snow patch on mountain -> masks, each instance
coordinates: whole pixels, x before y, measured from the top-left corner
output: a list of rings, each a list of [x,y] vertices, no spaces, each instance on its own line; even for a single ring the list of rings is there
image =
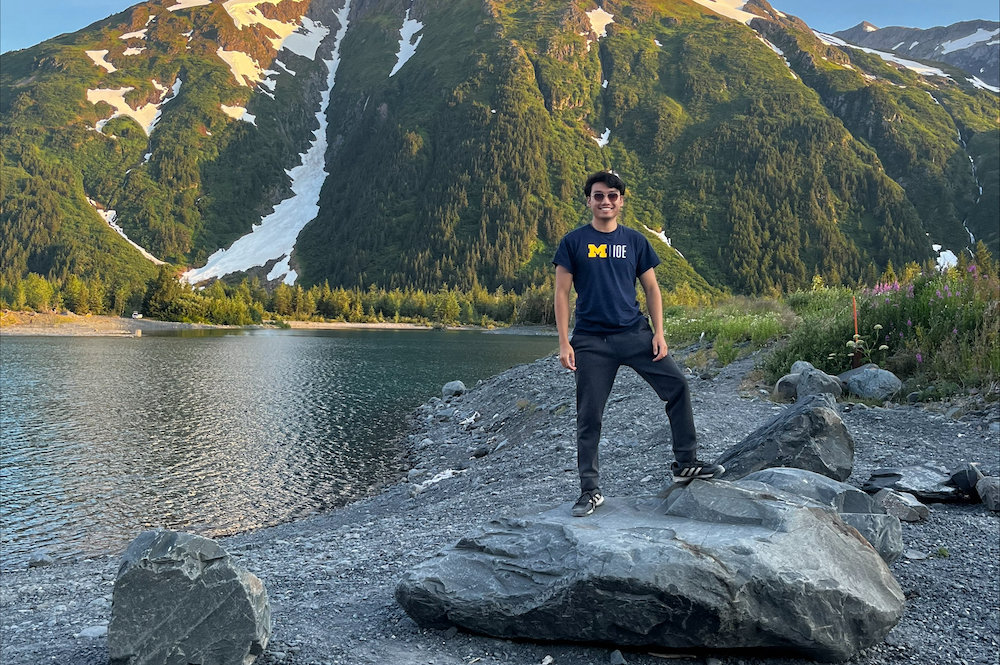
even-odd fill
[[[292,70],[285,64],[281,60],[275,59],[272,63],[279,66],[286,72],[295,77],[296,72]]]
[[[127,33],[122,34],[119,38],[123,40],[134,39],[146,39],[148,28],[144,28],[139,30]]]
[[[232,106],[221,104],[220,107],[223,113],[234,119],[246,121],[256,126],[255,120],[257,116],[247,113],[246,108],[242,106]]]
[[[672,242],[671,238],[667,237],[663,231],[655,231],[643,223],[643,228],[649,233],[656,237],[673,250],[682,258],[684,258],[683,254],[676,248],[672,246]]]
[[[771,42],[760,35],[755,33],[757,38],[782,58],[787,67],[792,78],[797,80],[799,78],[792,69],[791,65],[783,51]]]
[[[607,26],[614,22],[614,16],[599,6],[598,8],[587,12],[586,13],[591,25],[592,32],[600,37],[607,37]]]
[[[105,58],[109,52],[109,50],[106,49],[102,50],[89,50],[84,52],[94,63],[96,65],[105,69],[109,74],[118,70],[109,62]]]
[[[180,0],[175,4],[165,9],[172,12],[184,9],[187,9],[199,6],[203,6],[212,4],[212,0]]]
[[[136,243],[127,236],[124,231],[116,222],[117,214],[115,210],[106,210],[93,199],[86,197],[88,202],[114,231],[115,231],[146,258],[156,265],[165,265],[165,262],[157,258],[145,249]]]
[[[235,79],[239,84],[250,88],[264,77],[263,71],[256,59],[241,51],[227,51],[220,46],[215,53],[229,66]]]
[[[146,47],[128,47],[123,51],[123,55],[126,56],[136,55],[146,50]]]
[[[939,46],[942,54],[945,54],[959,50],[965,49],[982,42],[985,42],[1000,35],[1000,29],[990,31],[980,28],[976,32],[963,38],[944,42]]]
[[[397,61],[395,65],[389,74],[389,78],[395,75],[406,62],[414,55],[423,35],[416,35],[423,29],[424,24],[419,21],[410,18],[410,11],[409,7],[406,11],[403,24],[400,30],[399,50],[396,55]]]
[[[121,116],[127,116],[132,118],[143,128],[147,136],[151,134],[161,115],[161,107],[167,101],[176,97],[182,82],[178,76],[171,88],[164,87],[156,81],[152,80],[153,86],[162,93],[158,102],[150,102],[136,109],[132,108],[124,99],[125,95],[134,89],[132,86],[114,89],[103,88],[87,90],[87,100],[94,104],[104,101],[113,107],[114,111],[113,116],[98,121],[93,129],[99,132],[103,132],[103,128],[111,119]]]
[[[933,251],[937,253],[936,264],[938,269],[942,271],[957,265],[958,259],[954,252],[948,249],[942,249],[941,244],[933,244],[932,247]]]
[[[329,35],[330,30],[321,23],[307,17],[303,16],[300,24],[278,22],[265,17],[256,9],[256,5],[270,0],[260,0],[242,1],[230,0],[224,4],[238,28],[254,23],[262,24],[277,33],[280,37],[268,39],[277,51],[286,49],[300,56],[315,60],[317,50],[322,41]],[[264,70],[256,59],[241,51],[227,51],[220,46],[216,53],[230,68],[236,81],[241,85],[252,87],[260,82],[263,87],[259,89],[273,99],[273,92],[276,82],[268,77],[280,73],[272,70]],[[295,74],[283,66],[285,70]]]
[[[756,15],[742,10],[746,3],[745,0],[695,0],[696,3],[711,10],[716,13],[745,24],[749,26],[751,20],[760,17]]]
[[[306,153],[302,154],[300,164],[286,172],[292,181],[293,196],[278,203],[272,212],[254,225],[250,233],[239,238],[227,249],[221,249],[212,254],[204,267],[189,270],[182,275],[182,279],[193,284],[277,261],[267,276],[268,280],[282,278],[285,283],[294,284],[298,274],[290,268],[289,259],[299,233],[304,226],[315,218],[319,211],[319,197],[322,186],[327,176],[325,158],[327,147],[327,121],[326,114],[340,61],[340,48],[347,30],[351,1],[347,0],[344,7],[336,15],[340,27],[335,37],[335,43],[330,60],[323,60],[328,72],[326,89],[322,92],[320,105],[316,115],[319,126],[313,133],[314,137]]]
[[[894,63],[925,76],[938,76],[948,78],[950,77],[940,69],[902,58],[893,54],[864,47],[856,46],[834,36],[816,31],[814,33],[820,41],[826,44],[846,48],[852,48],[868,53],[876,55],[885,61]]]
[[[316,52],[322,41],[329,35],[331,30],[319,22],[303,16],[301,26],[286,37],[282,45],[283,48],[311,60],[315,60]],[[294,75],[284,64],[276,60],[275,62],[288,72]]]
[[[283,0],[227,0],[223,3],[223,7],[233,20],[235,26],[241,30],[246,26],[257,24],[266,27],[275,33],[277,38],[268,38],[276,50],[280,50],[285,39],[295,31],[299,26],[297,22],[287,23],[264,16],[256,6],[263,4],[278,4]],[[298,3],[303,0],[294,0]]]
[[[969,81],[974,87],[978,88],[988,90],[995,93],[1000,93],[1000,87],[990,85],[984,82],[977,77],[974,76],[965,80]]]

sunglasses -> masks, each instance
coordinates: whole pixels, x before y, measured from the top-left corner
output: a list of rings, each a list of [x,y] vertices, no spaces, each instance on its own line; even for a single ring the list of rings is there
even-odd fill
[[[591,196],[595,202],[602,202],[607,195],[607,199],[611,202],[617,201],[620,195],[618,192],[614,191],[606,192],[608,193],[597,191],[599,192],[593,192]]]

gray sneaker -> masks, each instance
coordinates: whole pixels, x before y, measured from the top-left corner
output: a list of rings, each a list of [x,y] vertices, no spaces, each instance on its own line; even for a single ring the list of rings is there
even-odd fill
[[[599,489],[590,491],[584,491],[571,510],[574,517],[584,517],[593,513],[597,507],[603,504],[604,500],[603,493]]]

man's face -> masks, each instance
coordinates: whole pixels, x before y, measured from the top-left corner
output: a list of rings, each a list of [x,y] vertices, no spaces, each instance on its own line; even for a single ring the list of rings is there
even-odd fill
[[[616,218],[620,212],[624,197],[618,190],[600,182],[595,182],[592,187],[590,196],[587,199],[587,205],[596,220],[610,220]]]

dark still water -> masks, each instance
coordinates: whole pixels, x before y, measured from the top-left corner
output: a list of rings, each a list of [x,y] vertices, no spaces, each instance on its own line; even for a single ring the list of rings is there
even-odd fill
[[[120,552],[140,532],[154,526],[188,531],[212,537],[282,522],[342,504],[362,494],[398,469],[403,449],[395,443],[411,410],[439,392],[445,382],[459,378],[472,388],[476,381],[557,350],[556,337],[495,334],[467,331],[256,331],[220,334],[144,336],[140,338],[40,337],[4,337],[0,343],[0,565],[24,565],[30,554],[42,549],[58,558]]]

